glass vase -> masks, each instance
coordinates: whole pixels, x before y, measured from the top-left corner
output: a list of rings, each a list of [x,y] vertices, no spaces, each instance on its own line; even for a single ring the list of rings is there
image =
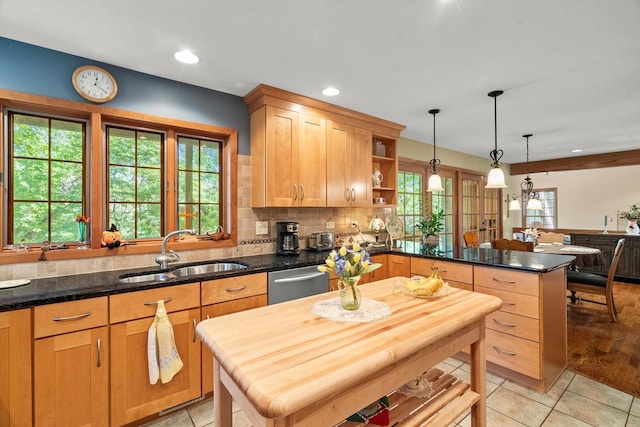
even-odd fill
[[[339,278],[338,283],[338,287],[340,290],[340,301],[343,308],[347,310],[356,310],[360,308],[362,300],[361,292],[357,286],[361,276],[354,276],[352,277],[347,277]]]
[[[78,245],[77,249],[87,249],[88,247],[86,244],[86,222],[80,221],[78,223]]]

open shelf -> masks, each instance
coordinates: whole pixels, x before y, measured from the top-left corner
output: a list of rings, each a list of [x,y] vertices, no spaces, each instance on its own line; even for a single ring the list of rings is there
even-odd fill
[[[459,380],[451,374],[446,374],[437,368],[433,368],[427,372],[427,378],[433,389],[433,393],[430,397],[418,398],[404,395],[394,391],[387,395],[389,402],[389,411],[390,421],[389,425],[401,427],[416,427],[424,425],[449,425],[455,421],[475,404],[479,400],[480,395],[471,390],[469,384]],[[362,426],[362,423],[348,422],[343,422],[340,427],[353,427]]]

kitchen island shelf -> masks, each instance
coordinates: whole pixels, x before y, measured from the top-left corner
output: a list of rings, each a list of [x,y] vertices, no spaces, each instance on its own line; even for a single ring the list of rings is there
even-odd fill
[[[480,395],[470,389],[470,385],[450,374],[446,374],[439,369],[433,368],[426,373],[426,377],[432,388],[432,395],[420,398],[404,395],[396,391],[387,395],[389,406],[389,425],[401,427],[419,426],[427,423],[431,425],[448,425],[452,423],[462,415],[480,399]],[[362,426],[362,423],[346,421],[338,426],[343,427],[355,427]]]

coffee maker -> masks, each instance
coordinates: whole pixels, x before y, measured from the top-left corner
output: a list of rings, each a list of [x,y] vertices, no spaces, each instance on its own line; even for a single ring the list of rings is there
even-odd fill
[[[277,232],[277,249],[276,253],[279,255],[299,255],[300,252],[299,247],[298,229],[299,225],[297,222],[276,222]]]

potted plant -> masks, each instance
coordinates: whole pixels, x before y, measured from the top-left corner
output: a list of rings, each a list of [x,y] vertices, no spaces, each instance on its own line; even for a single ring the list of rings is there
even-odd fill
[[[414,228],[423,233],[423,243],[427,245],[438,245],[438,235],[443,229],[444,210],[440,210],[437,212],[431,212],[414,224]]]

